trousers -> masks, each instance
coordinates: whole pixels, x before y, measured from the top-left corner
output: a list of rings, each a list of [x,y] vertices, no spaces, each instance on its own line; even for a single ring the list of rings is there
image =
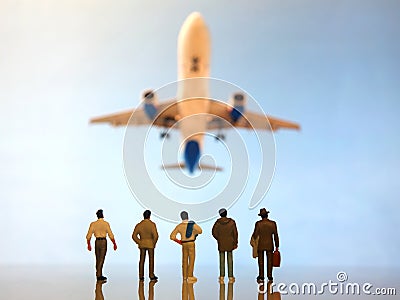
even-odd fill
[[[139,278],[144,277],[144,266],[146,254],[146,250],[148,252],[149,262],[149,276],[150,278],[154,277],[154,248],[140,248],[140,252],[139,269]]]
[[[225,252],[227,257],[228,273],[228,277],[233,277],[233,255],[232,251],[220,251],[219,254],[220,272],[220,277],[225,277]]]
[[[103,276],[102,271],[106,255],[107,249],[107,240],[96,240],[95,242],[95,246],[96,266],[96,277],[98,277]]]
[[[184,279],[188,278],[189,277],[193,277],[195,258],[195,243],[193,242],[182,243],[182,274]]]
[[[269,279],[272,278],[272,273],[273,267],[272,265],[273,251],[259,250],[258,251],[258,257],[259,273],[259,277],[264,278],[264,252],[266,252],[267,260],[267,276]]]

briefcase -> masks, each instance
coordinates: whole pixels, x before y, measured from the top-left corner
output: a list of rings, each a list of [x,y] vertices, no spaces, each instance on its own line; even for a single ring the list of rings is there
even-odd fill
[[[280,267],[281,261],[281,256],[279,250],[277,250],[273,252],[273,267]]]

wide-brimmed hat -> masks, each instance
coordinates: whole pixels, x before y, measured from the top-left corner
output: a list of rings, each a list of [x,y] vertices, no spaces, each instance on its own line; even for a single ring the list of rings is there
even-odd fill
[[[269,210],[268,212],[265,208],[261,208],[263,209],[260,209],[260,213],[257,215],[261,216],[266,215],[271,212]]]

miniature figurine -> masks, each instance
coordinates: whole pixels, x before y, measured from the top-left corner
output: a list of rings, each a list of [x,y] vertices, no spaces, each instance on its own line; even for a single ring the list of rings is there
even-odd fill
[[[238,247],[238,233],[235,221],[231,218],[227,218],[227,210],[223,208],[219,210],[220,218],[215,222],[212,229],[212,233],[213,237],[217,240],[218,244],[220,271],[219,283],[224,283],[225,271],[225,252],[227,257],[228,273],[229,283],[233,283],[235,280],[233,273],[233,255],[232,251]]]
[[[195,242],[197,235],[202,234],[202,228],[193,221],[189,221],[188,214],[186,211],[182,211],[180,214],[183,223],[178,224],[172,232],[169,238],[182,246],[182,269],[183,281],[187,280],[188,283],[193,283],[197,281],[197,278],[193,274],[194,270],[195,256]],[[181,239],[177,239],[177,234],[179,234]]]
[[[107,242],[106,237],[108,235],[114,246],[114,251],[118,250],[117,249],[117,245],[115,241],[114,235],[111,230],[109,223],[104,220],[103,210],[99,209],[96,213],[98,220],[91,223],[88,232],[86,236],[87,244],[87,248],[90,252],[92,250],[91,243],[90,243],[92,235],[94,234],[96,238],[95,245],[96,267],[96,274],[97,280],[104,281],[108,279],[104,276],[103,277],[102,271],[104,263],[107,250]]]
[[[146,210],[143,214],[144,219],[136,225],[132,234],[132,238],[137,245],[140,251],[139,270],[139,277],[140,281],[144,281],[144,267],[146,252],[148,253],[149,261],[149,276],[151,281],[157,281],[158,277],[154,273],[154,253],[157,241],[158,241],[158,234],[156,224],[150,220],[151,212],[150,210]]]
[[[267,276],[269,281],[273,281],[272,273],[273,267],[272,263],[274,246],[275,243],[276,251],[280,250],[279,249],[279,239],[276,222],[268,219],[268,214],[271,213],[264,208],[263,207],[258,215],[263,219],[256,222],[254,231],[252,235],[253,241],[258,239],[257,254],[258,256],[259,274],[257,278],[257,282],[264,282],[264,252],[266,252],[267,260]]]

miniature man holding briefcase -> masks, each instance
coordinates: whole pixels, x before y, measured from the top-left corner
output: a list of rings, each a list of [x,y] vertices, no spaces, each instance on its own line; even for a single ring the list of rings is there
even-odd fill
[[[254,231],[251,238],[251,242],[253,247],[253,258],[255,255],[255,250],[257,249],[258,262],[259,270],[259,274],[257,278],[257,282],[264,282],[264,252],[266,253],[267,259],[267,276],[269,281],[273,281],[272,272],[273,266],[280,266],[279,239],[276,222],[267,218],[269,213],[264,207],[260,211],[259,215],[262,219],[256,222]],[[274,244],[275,246],[275,253],[274,250]]]

